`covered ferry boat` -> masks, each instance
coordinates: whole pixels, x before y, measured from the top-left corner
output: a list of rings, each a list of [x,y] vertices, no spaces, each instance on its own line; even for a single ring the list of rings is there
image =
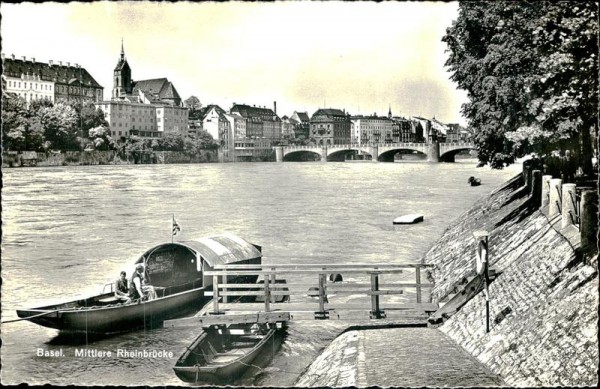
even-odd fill
[[[260,264],[262,256],[261,247],[250,243],[239,237],[229,233],[192,240],[162,243],[145,252],[135,263],[145,265],[146,283],[153,286],[158,298],[150,300],[136,300],[125,303],[117,299],[112,291],[84,299],[29,309],[17,310],[17,316],[43,326],[57,329],[62,331],[107,334],[127,331],[145,326],[161,325],[162,321],[200,308],[212,298],[204,293],[212,290],[213,277],[204,275],[205,271],[213,270],[215,265],[230,264]],[[256,275],[253,279],[229,279],[228,283],[243,282],[256,283]]]

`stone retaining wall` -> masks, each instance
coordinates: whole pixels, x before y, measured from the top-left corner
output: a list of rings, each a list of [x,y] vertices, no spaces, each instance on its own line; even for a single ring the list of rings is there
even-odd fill
[[[471,300],[439,328],[505,380],[511,386],[565,386],[596,385],[598,378],[598,333],[597,329],[598,281],[597,262],[586,263],[570,230],[560,230],[560,215],[549,221],[532,203],[520,177],[516,177],[459,218],[424,257],[424,262],[436,264],[430,276],[436,284],[432,293],[435,302],[454,292],[464,278],[475,274],[475,240],[472,234],[474,230],[487,230],[490,234],[489,267],[502,272],[490,286],[490,333],[485,333],[485,297],[482,293]]]
[[[190,156],[181,152],[162,151],[148,152],[136,152],[125,154],[119,153],[115,151],[95,151],[70,151],[58,153],[26,152],[21,153],[11,152],[7,152],[3,153],[2,167],[30,167],[35,166],[39,167],[58,166],[101,165],[138,164],[159,164],[192,163],[219,162],[216,150],[207,150],[201,151],[198,155]]]

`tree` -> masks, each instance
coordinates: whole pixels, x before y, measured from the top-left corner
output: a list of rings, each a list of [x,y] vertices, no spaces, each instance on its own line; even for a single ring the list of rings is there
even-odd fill
[[[474,131],[474,139],[481,162],[498,169],[513,162],[515,158],[533,152],[545,157],[557,150],[571,149],[581,156],[580,161],[589,166],[591,162],[590,146],[585,146],[591,126],[597,134],[597,81],[598,67],[597,63],[598,41],[597,5],[566,2],[555,3],[543,2],[476,2],[460,2],[458,18],[447,31],[443,39],[448,45],[449,57],[446,63],[459,87],[468,92],[469,102],[463,105],[462,110]]]
[[[166,151],[183,151],[184,147],[184,138],[181,134],[175,133],[166,133],[159,141],[159,150]]]
[[[195,111],[201,109],[202,105],[198,97],[194,96],[190,96],[189,98],[184,101],[185,106],[191,111]]]
[[[24,98],[7,96],[2,100],[2,139],[4,150],[23,151],[39,151],[44,150],[42,146],[44,142],[43,129],[36,111],[41,107],[53,106],[52,104],[32,102],[28,108]]]
[[[42,127],[45,140],[45,148],[49,148],[57,150],[75,150],[79,149],[77,134],[78,130],[77,115],[76,111],[69,105],[59,103],[52,107],[42,107],[38,112],[39,119]]]
[[[88,103],[81,108],[80,117],[79,116],[81,127],[82,133],[84,134],[88,133],[91,129],[96,128],[101,126],[108,127],[109,123],[105,119],[105,114],[101,108],[96,108],[93,103]]]
[[[110,150],[115,148],[114,141],[111,137],[109,128],[105,126],[101,125],[88,130],[89,137],[92,141],[96,150]]]

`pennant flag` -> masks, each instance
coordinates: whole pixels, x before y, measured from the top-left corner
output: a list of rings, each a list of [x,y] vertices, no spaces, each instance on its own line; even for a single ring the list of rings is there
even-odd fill
[[[177,233],[181,231],[181,229],[179,225],[177,223],[173,214],[172,229],[172,234],[173,236],[177,235]]]

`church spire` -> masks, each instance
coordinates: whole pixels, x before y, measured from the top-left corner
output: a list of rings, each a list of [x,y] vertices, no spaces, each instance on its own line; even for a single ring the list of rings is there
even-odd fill
[[[123,38],[122,39],[121,55],[121,60],[124,60],[125,55],[124,51]]]
[[[388,118],[391,118],[392,117],[391,104],[389,105]]]

